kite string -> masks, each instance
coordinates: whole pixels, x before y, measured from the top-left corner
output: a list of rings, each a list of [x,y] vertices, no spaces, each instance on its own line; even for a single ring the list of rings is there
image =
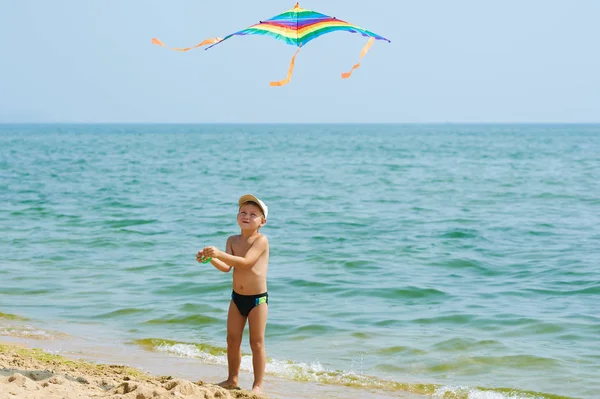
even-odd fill
[[[341,75],[343,79],[346,79],[350,77],[354,70],[360,67],[360,62],[361,62],[363,58],[369,50],[373,43],[374,43],[375,39],[374,37],[371,37],[368,41],[367,43],[362,50],[360,54],[360,58],[358,63],[353,66],[352,69],[348,72],[342,73],[342,75]]]

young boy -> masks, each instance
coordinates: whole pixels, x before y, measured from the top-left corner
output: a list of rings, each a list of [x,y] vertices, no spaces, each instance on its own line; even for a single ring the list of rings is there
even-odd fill
[[[268,299],[266,278],[267,274],[269,255],[269,246],[267,237],[259,232],[260,227],[264,226],[267,220],[268,208],[262,201],[253,195],[247,193],[238,200],[239,210],[237,217],[237,222],[241,229],[241,234],[232,236],[227,239],[225,252],[219,250],[213,246],[208,246],[197,253],[197,260],[200,262],[207,258],[212,258],[211,263],[214,267],[223,272],[228,272],[233,269],[232,294],[232,299],[229,306],[227,322],[227,340],[228,378],[218,385],[227,388],[237,388],[242,354],[241,349],[241,342],[246,322],[248,319],[250,331],[250,343],[254,375],[252,391],[256,393],[261,393],[266,363],[266,355],[264,341],[268,311]]]

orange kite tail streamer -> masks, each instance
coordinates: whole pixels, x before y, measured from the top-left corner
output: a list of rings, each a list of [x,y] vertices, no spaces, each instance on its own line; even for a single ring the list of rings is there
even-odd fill
[[[342,73],[342,75],[341,75],[343,79],[346,79],[350,77],[354,70],[360,67],[360,63],[374,42],[376,38],[372,37],[368,40],[368,42],[367,43],[362,50],[360,54],[360,58],[358,63],[354,65],[350,71],[348,72]]]
[[[298,48],[298,49],[292,58],[291,61],[286,79],[280,81],[274,82],[270,82],[270,86],[281,86],[285,85],[289,83],[291,79],[295,63],[295,59],[298,54],[300,50],[300,48]]]
[[[169,48],[169,49],[182,52],[185,52],[199,47],[217,43],[221,41],[222,39],[223,38],[216,37],[214,38],[207,39],[196,45],[192,47],[180,48]],[[163,42],[156,38],[152,38],[152,44],[158,45],[161,46],[168,48]]]

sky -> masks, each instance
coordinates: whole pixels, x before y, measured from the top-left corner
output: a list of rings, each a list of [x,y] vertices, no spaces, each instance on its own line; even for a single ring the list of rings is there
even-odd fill
[[[367,39],[357,34],[337,32],[316,39],[300,50],[290,85],[270,88],[269,81],[284,79],[295,48],[266,36],[235,37],[207,51],[203,48],[181,53],[150,44],[154,36],[173,48],[194,45],[207,38],[227,35],[294,7],[295,0],[215,1],[193,0],[0,0],[0,123],[440,123],[599,123],[600,119],[600,0],[512,0],[494,1],[468,0],[305,0],[300,6],[331,15],[389,38],[391,43],[376,41],[351,78],[344,80],[339,76],[357,62]]]

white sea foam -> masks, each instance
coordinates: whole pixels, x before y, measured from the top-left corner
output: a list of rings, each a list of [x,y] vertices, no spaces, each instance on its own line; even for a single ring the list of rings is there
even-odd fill
[[[490,391],[483,391],[478,389],[465,386],[444,386],[437,389],[433,396],[435,398],[458,397],[468,399],[543,399],[539,396],[535,395],[536,396],[520,393],[505,393]]]
[[[53,332],[47,331],[34,326],[24,325],[8,325],[10,326],[5,326],[0,329],[0,335],[13,337],[34,339],[43,340],[49,340],[56,339],[60,334]]]
[[[370,377],[359,375],[353,372],[345,372],[326,369],[320,362],[304,363],[297,363],[289,361],[283,361],[275,359],[269,359],[266,366],[266,372],[270,374],[292,380],[312,382],[331,383],[345,383],[352,382],[353,384],[372,387],[380,385]],[[155,349],[162,352],[171,353],[179,356],[197,358],[209,363],[223,365],[227,365],[227,359],[226,355],[214,355],[200,349],[196,345],[178,343],[174,344],[166,343],[156,345]],[[248,372],[252,372],[252,356],[249,354],[242,356],[240,369]]]

